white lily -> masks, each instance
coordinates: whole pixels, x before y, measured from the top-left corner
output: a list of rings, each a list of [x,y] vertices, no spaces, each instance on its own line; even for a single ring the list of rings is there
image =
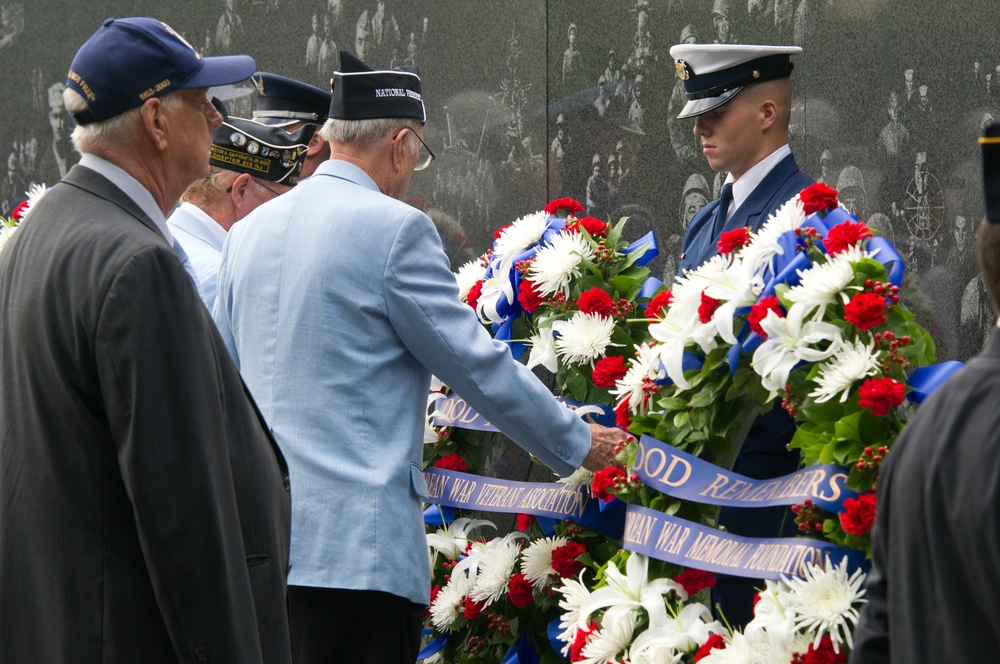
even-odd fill
[[[606,585],[594,591],[581,607],[578,627],[585,626],[588,618],[595,612],[601,609],[605,609],[602,622],[606,624],[614,624],[626,614],[641,609],[645,610],[649,618],[649,629],[658,629],[666,623],[667,619],[666,607],[663,596],[673,592],[682,600],[687,599],[687,594],[682,585],[670,579],[660,578],[649,580],[648,575],[648,558],[644,555],[632,552],[626,563],[626,574],[622,573],[615,564],[608,564],[605,571]]]
[[[771,309],[760,324],[768,338],[755,350],[752,360],[752,367],[761,377],[762,385],[773,393],[783,389],[793,368],[801,361],[817,362],[826,359],[839,350],[842,340],[840,330],[835,325],[819,321],[802,322],[806,310],[803,306],[793,305],[784,318]],[[814,346],[824,342],[829,344],[825,350]]]
[[[648,651],[655,651],[659,657],[669,655],[679,657],[698,648],[714,633],[728,636],[729,632],[719,621],[711,619],[711,611],[702,603],[692,603],[684,606],[680,611],[672,613],[671,619],[658,629],[648,629],[637,637],[630,650],[633,662],[637,661],[636,656]],[[649,661],[664,661],[661,659],[649,659]]]
[[[439,529],[434,533],[429,533],[426,535],[428,546],[449,559],[457,560],[467,547],[473,530],[485,526],[496,528],[493,522],[486,520],[475,520],[463,517],[456,519],[445,529]]]
[[[531,336],[530,340],[531,348],[527,364],[527,368],[531,369],[540,365],[544,367],[552,373],[556,373],[558,368],[558,364],[554,340],[553,331],[551,326],[540,327],[537,334]]]

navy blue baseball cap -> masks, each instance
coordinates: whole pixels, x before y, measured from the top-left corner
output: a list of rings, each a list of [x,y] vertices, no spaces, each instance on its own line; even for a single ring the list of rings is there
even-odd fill
[[[87,102],[87,110],[70,114],[79,126],[109,119],[141,105],[150,97],[160,97],[175,90],[208,87],[235,83],[249,77],[256,68],[253,58],[246,55],[204,57],[167,24],[153,18],[136,17],[132,18],[109,18],[78,50],[71,64],[66,85],[80,94]]]
[[[790,56],[801,53],[802,48],[795,46],[714,44],[682,44],[671,46],[669,53],[674,58],[677,76],[683,81],[688,102],[678,115],[679,119],[697,116],[719,107],[740,92],[744,86],[769,80],[790,77],[793,67]]]
[[[421,83],[416,67],[405,67],[388,70],[374,70],[348,51],[340,51],[340,69],[334,72],[332,83],[332,98],[329,117],[338,119],[351,120],[386,118],[413,118],[425,123],[426,115],[421,93]]]
[[[258,96],[256,109],[253,113],[253,118],[268,125],[281,126],[301,121],[319,124],[324,123],[328,117],[333,94],[315,86],[277,74],[257,71],[253,74],[251,79]]]

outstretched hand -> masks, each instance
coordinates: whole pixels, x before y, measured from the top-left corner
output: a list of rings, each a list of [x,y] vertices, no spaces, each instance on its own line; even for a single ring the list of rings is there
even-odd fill
[[[589,423],[591,434],[591,446],[590,451],[583,462],[583,468],[595,472],[610,466],[622,467],[615,457],[616,449],[629,442],[635,440],[633,436],[618,428],[609,428],[593,423]]]

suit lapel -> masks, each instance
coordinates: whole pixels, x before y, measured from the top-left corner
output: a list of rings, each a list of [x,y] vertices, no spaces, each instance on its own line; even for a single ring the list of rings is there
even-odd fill
[[[88,192],[118,207],[135,218],[151,230],[166,243],[166,239],[152,220],[143,212],[141,208],[107,178],[92,170],[77,164],[66,175],[61,182]]]
[[[758,219],[762,213],[774,207],[775,199],[783,189],[784,185],[799,169],[792,155],[788,155],[777,164],[763,179],[751,194],[735,212],[725,225],[724,232],[747,226],[758,229],[765,219]]]

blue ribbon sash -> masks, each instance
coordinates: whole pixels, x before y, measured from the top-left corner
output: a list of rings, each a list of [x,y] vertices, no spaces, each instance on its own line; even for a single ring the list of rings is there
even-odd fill
[[[498,432],[497,428],[480,415],[463,399],[457,393],[453,393],[437,401],[431,421],[434,426],[443,427],[448,426],[479,431]],[[562,397],[555,397],[557,401],[561,402],[574,411],[582,407],[596,408],[600,409],[600,413],[589,413],[583,416],[584,421],[597,423],[610,427],[616,427],[616,417],[613,409],[607,406],[596,404],[582,404],[570,399]]]

